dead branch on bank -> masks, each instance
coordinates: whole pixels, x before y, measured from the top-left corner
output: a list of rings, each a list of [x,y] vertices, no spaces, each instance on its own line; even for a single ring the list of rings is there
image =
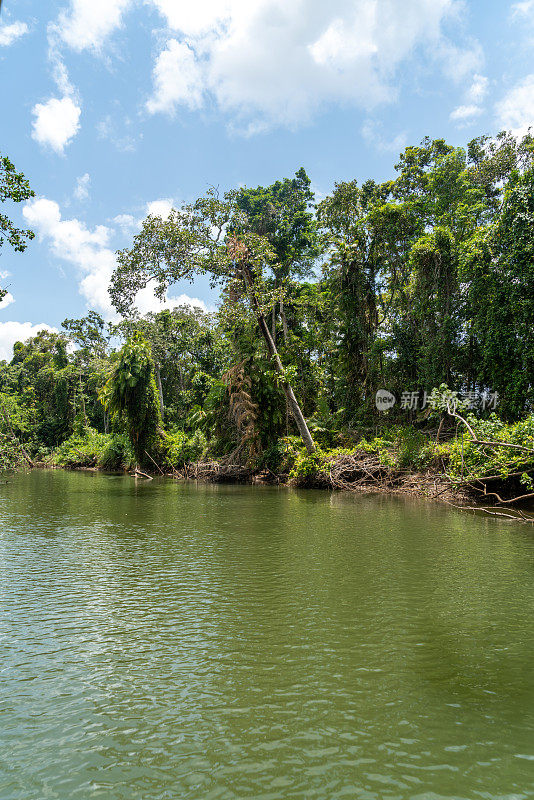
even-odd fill
[[[519,477],[526,473],[534,472],[532,468],[528,469],[528,462],[524,469],[510,473],[505,478],[501,475],[479,476],[471,476],[467,478],[462,478],[458,483],[465,487],[481,494],[485,497],[496,497],[495,506],[504,505],[511,505],[534,497],[534,492],[530,492],[504,499],[495,491],[488,491],[488,482],[498,480],[502,481],[515,477]],[[465,425],[471,437],[472,444],[485,448],[495,449],[500,448],[507,448],[527,453],[534,459],[534,449],[510,442],[493,440],[482,440],[478,438],[472,426],[447,402],[447,413]],[[525,521],[534,521],[523,515]],[[469,506],[464,508],[469,511]]]
[[[233,463],[226,463],[223,461],[209,461],[184,464],[183,469],[175,469],[169,475],[175,479],[180,480],[199,480],[205,482],[222,483],[229,482],[251,482],[254,476],[254,472],[250,469],[239,464]]]

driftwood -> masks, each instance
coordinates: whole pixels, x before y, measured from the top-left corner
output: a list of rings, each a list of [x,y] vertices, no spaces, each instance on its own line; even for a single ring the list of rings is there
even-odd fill
[[[190,463],[186,465],[180,470],[176,470],[172,473],[174,478],[183,479],[188,479],[218,482],[247,481],[252,480],[253,472],[250,468],[237,463],[228,463],[224,461],[209,461],[205,462]]]
[[[148,474],[143,472],[136,467],[131,475],[135,477],[139,476],[144,478],[148,480],[153,480],[153,477]]]
[[[482,506],[470,506],[458,505],[449,501],[444,501],[458,510],[465,511],[470,511],[474,513],[484,513],[491,516],[506,519],[512,521],[520,521],[524,523],[534,524],[534,518],[527,515],[518,509],[512,509],[510,514],[503,511],[497,510],[493,507],[490,508]]]

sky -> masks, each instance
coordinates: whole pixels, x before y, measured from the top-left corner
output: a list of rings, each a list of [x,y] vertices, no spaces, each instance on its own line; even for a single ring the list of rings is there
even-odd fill
[[[0,303],[0,358],[10,358],[14,341],[26,339],[43,327],[59,329],[64,318],[81,317],[93,308],[110,321],[114,316],[107,291],[117,249],[129,246],[147,213],[166,215],[171,206],[194,200],[210,187],[264,186],[305,167],[319,199],[328,194],[337,180],[390,179],[400,150],[428,135],[461,147],[476,136],[508,129],[520,134],[534,122],[534,0],[200,0],[2,0],[0,15],[0,148],[29,179],[36,196],[25,204],[4,204],[1,211],[37,234],[24,253],[13,253],[6,244],[0,251],[0,284],[10,292]],[[189,303],[212,310],[218,298],[205,279],[170,287],[165,306]],[[141,313],[163,308],[149,287],[136,300]]]

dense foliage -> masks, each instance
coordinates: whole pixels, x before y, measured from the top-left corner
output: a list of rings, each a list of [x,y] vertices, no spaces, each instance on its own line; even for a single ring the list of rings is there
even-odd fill
[[[396,468],[440,469],[457,479],[468,473],[478,477],[487,469],[529,475],[534,403],[534,147],[530,135],[519,141],[505,132],[494,139],[477,138],[464,149],[428,139],[400,154],[393,178],[382,183],[338,182],[330,195],[317,204],[306,171],[266,187],[242,188],[221,197],[213,190],[193,204],[174,210],[167,220],[149,216],[129,249],[120,252],[110,292],[122,321],[110,326],[94,311],[81,320],[65,319],[63,333],[42,332],[24,344],[16,343],[11,361],[0,363],[0,439],[4,466],[20,460],[20,446],[36,460],[120,469],[137,465],[167,471],[201,459],[224,459],[302,477],[327,464],[332,452],[344,453],[358,447]],[[136,292],[151,282],[161,295],[178,279],[193,279],[200,272],[221,288],[221,304],[215,314],[184,306],[141,317],[135,307]],[[492,396],[494,401],[471,407],[470,426],[482,437],[518,443],[524,450],[503,447],[491,451],[467,439],[465,425],[445,443],[432,440],[443,409],[431,410],[425,401],[442,384],[471,399]],[[24,199],[32,191],[6,158],[2,161],[2,199]],[[0,221],[15,249],[24,247],[29,233],[16,230],[3,216]],[[397,403],[379,411],[374,400],[379,389],[393,393]]]

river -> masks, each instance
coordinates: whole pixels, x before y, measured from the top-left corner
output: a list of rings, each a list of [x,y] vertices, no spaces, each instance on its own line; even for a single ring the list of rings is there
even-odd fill
[[[466,514],[441,505],[392,497],[354,496],[263,487],[182,484],[166,479],[138,482],[128,477],[36,470],[13,477],[0,490],[0,800],[230,800],[248,798],[259,800],[513,800],[534,797],[534,531],[529,527]]]

